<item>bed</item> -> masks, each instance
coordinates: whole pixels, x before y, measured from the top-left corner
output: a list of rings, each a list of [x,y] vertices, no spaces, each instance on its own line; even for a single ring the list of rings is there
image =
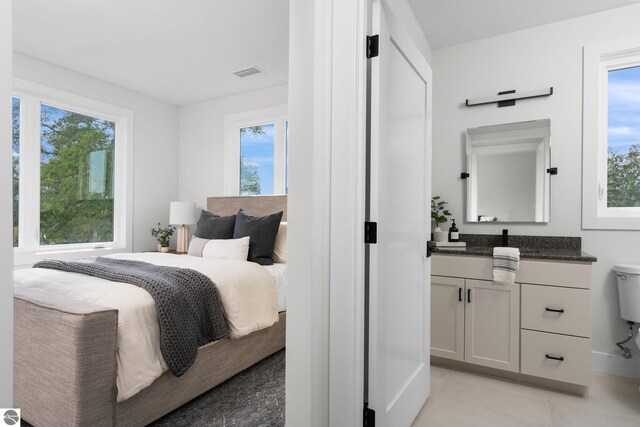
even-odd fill
[[[286,265],[276,264],[265,268],[254,265],[274,281],[276,287],[278,310],[274,324],[234,339],[226,338],[200,346],[194,364],[181,376],[177,377],[168,371],[160,371],[149,384],[129,392],[124,400],[116,385],[122,376],[122,332],[120,323],[126,314],[126,308],[120,313],[113,304],[96,304],[100,299],[69,294],[56,290],[56,286],[16,286],[14,296],[15,307],[14,342],[14,406],[21,408],[23,419],[37,426],[74,425],[111,426],[115,425],[138,426],[146,425],[277,351],[285,347],[286,312],[284,308]],[[241,208],[255,216],[266,215],[280,210],[284,212],[282,221],[286,221],[286,196],[239,197],[207,198],[207,209],[219,215],[233,215]],[[134,254],[135,258],[161,264],[198,266],[201,261],[189,255],[153,254]],[[54,272],[52,283],[63,281],[66,273]],[[16,272],[16,282],[27,283],[21,272]],[[120,391],[126,387],[120,382]]]

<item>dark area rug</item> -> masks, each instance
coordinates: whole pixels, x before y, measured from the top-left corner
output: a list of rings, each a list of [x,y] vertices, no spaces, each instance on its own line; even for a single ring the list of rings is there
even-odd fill
[[[150,425],[154,427],[230,426],[250,426],[254,427],[279,426],[285,426],[285,350],[281,350],[263,361],[240,373],[206,393],[196,398]]]
[[[186,427],[213,426],[217,427],[240,426],[262,427],[285,426],[285,350],[281,350],[248,369],[242,372],[149,425],[155,427]],[[23,421],[22,426],[31,426]]]

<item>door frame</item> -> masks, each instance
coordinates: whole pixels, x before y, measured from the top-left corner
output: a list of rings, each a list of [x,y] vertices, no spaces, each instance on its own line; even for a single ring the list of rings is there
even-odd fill
[[[305,148],[290,146],[291,174],[305,189],[305,195],[290,182],[289,206],[290,226],[289,238],[290,254],[289,281],[302,285],[288,289],[286,412],[287,424],[317,426],[363,425],[364,341],[364,233],[366,128],[367,120],[366,97],[366,38],[370,23],[371,0],[310,0],[290,3],[289,120],[298,128],[298,134],[305,139]],[[408,4],[403,16],[411,14]]]
[[[333,24],[332,37],[332,74],[331,197],[330,280],[329,359],[330,363],[329,382],[329,425],[362,425],[364,369],[364,297],[365,247],[364,243],[367,113],[367,79],[366,36],[368,32],[371,0],[334,1],[332,15]]]
[[[289,102],[290,138],[301,142],[290,146],[289,217],[289,256],[288,279],[292,284],[287,290],[286,425],[324,426],[362,425],[364,289],[364,255],[357,255],[363,241],[364,203],[364,158],[366,122],[366,72],[365,43],[368,0],[339,1],[335,0],[309,0],[290,2],[289,71]]]

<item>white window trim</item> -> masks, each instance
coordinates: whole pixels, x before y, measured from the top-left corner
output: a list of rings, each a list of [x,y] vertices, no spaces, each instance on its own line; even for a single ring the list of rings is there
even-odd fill
[[[584,46],[584,56],[583,135],[582,229],[617,229],[621,230],[640,229],[640,208],[611,208],[606,206],[607,196],[607,168],[608,96],[608,71],[640,65],[640,38],[588,46]]]
[[[111,253],[132,251],[133,197],[133,163],[134,115],[132,111],[71,93],[14,77],[14,96],[21,100],[20,131],[20,184],[19,237],[20,247],[14,249],[14,262],[15,266],[32,264],[44,258],[75,259],[80,257],[104,255]],[[40,103],[75,112],[105,119],[116,123],[114,165],[114,242],[50,245],[43,246],[39,244],[39,215],[40,195],[35,186],[23,185],[27,182],[40,182],[39,156],[40,138],[39,127],[24,125],[28,123],[40,123]],[[25,205],[31,209],[23,209]]]
[[[285,194],[286,131],[286,125],[288,110],[288,105],[279,105],[225,116],[225,178],[224,187],[226,196],[239,196],[240,164],[240,129],[246,127],[274,123],[274,194]]]

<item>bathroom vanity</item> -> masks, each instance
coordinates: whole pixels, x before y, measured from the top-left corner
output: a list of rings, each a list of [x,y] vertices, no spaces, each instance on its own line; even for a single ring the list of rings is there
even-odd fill
[[[591,284],[592,264],[597,258],[583,252],[570,240],[561,241],[563,247],[553,247],[553,242],[571,238],[549,238],[556,240],[546,241],[540,247],[522,248],[520,264],[514,285],[505,285],[492,282],[492,246],[468,246],[465,251],[436,248],[432,258],[431,297],[431,356],[436,363],[452,364],[584,394],[591,382]]]

